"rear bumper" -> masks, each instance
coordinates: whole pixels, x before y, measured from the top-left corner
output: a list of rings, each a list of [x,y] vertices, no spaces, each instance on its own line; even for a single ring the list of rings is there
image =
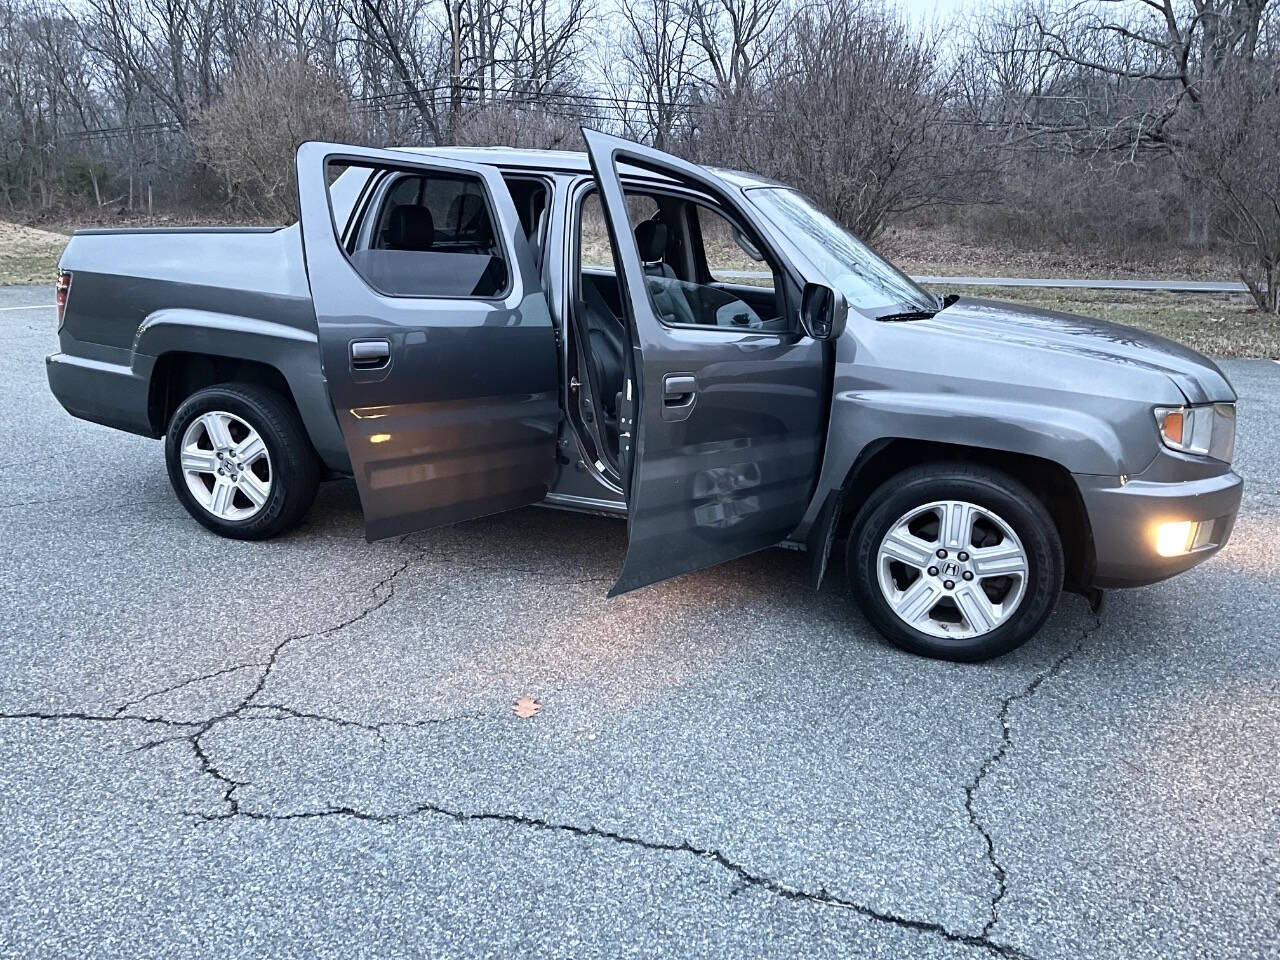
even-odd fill
[[[1196,566],[1217,552],[1229,539],[1241,501],[1244,480],[1229,469],[1219,475],[1180,482],[1156,482],[1137,478],[1122,484],[1118,478],[1079,475],[1075,477],[1089,517],[1094,543],[1095,567],[1091,585],[1099,588],[1134,587],[1158,582]],[[1175,557],[1163,557],[1156,550],[1156,531],[1160,524],[1175,521],[1198,521],[1212,524],[1205,545]]]
[[[151,437],[155,436],[148,415],[149,379],[135,373],[130,367],[58,352],[46,358],[46,370],[51,391],[62,406],[73,416],[129,432]]]

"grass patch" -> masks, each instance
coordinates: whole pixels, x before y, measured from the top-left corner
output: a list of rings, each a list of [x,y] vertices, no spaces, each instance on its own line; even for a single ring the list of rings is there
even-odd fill
[[[47,283],[51,286],[55,283],[57,262],[68,240],[66,235],[7,222],[0,220],[0,284]]]
[[[874,246],[908,274],[930,276],[1141,279],[1238,280],[1235,262],[1224,249],[1192,250],[1166,244],[1147,244],[1126,246],[1089,244],[1057,245],[1048,244],[1030,245],[1006,239],[1002,240],[986,238],[949,226],[891,225]]]
[[[1159,292],[1001,287],[965,287],[937,285],[932,290],[986,298],[1103,319],[1159,334],[1205,353],[1219,356],[1280,358],[1280,318],[1261,313],[1245,296],[1225,294],[1183,294]]]

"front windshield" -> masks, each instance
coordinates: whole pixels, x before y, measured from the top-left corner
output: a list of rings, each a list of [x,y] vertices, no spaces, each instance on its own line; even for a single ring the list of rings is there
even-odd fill
[[[747,195],[777,229],[802,252],[845,297],[850,306],[871,314],[922,310],[934,313],[938,307],[937,301],[898,269],[887,262],[815,206],[797,190],[785,187],[748,188]]]

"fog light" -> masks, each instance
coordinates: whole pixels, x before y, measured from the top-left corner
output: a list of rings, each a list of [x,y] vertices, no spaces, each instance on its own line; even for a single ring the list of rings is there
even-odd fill
[[[1198,524],[1188,521],[1176,521],[1159,524],[1156,535],[1156,550],[1161,556],[1172,557],[1186,554],[1191,548]]]

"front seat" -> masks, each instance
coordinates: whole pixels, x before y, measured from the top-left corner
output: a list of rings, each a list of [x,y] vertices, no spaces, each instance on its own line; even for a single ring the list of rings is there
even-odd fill
[[[656,216],[638,224],[635,228],[634,233],[638,251],[646,273],[651,276],[663,276],[675,279],[676,273],[665,260],[669,239],[669,230],[666,224]]]
[[[695,312],[688,298],[687,285],[680,281],[672,267],[665,260],[668,244],[669,233],[667,225],[656,217],[638,223],[634,231],[635,241],[646,276],[646,283],[650,291],[654,306],[663,319],[668,323],[693,324],[697,322]]]
[[[434,244],[435,230],[432,215],[427,208],[414,204],[401,204],[392,208],[384,235],[384,248],[389,249],[417,251],[430,250]]]

